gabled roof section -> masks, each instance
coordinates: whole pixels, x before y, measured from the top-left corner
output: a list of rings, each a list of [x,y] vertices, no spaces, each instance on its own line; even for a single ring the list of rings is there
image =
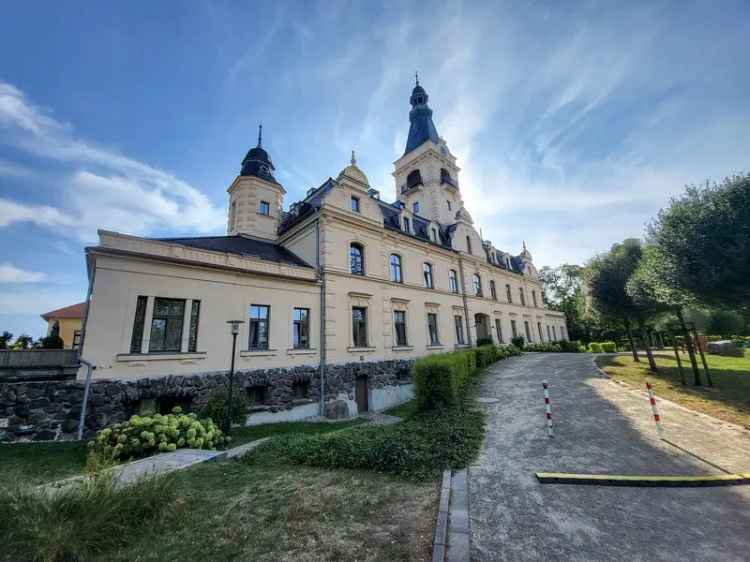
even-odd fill
[[[46,320],[54,318],[59,319],[71,319],[84,318],[86,311],[86,302],[83,302],[58,309],[42,314],[41,317]]]
[[[160,238],[154,240],[187,246],[205,250],[255,257],[272,262],[303,267],[312,267],[312,266],[284,247],[269,241],[263,241],[240,234],[235,236],[198,237],[182,238]]]

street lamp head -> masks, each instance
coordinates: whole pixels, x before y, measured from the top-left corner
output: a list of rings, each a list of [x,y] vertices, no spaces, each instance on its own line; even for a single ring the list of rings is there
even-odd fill
[[[238,335],[239,333],[240,325],[244,323],[244,321],[240,320],[230,320],[226,322],[231,325],[230,326],[230,333],[234,336]]]

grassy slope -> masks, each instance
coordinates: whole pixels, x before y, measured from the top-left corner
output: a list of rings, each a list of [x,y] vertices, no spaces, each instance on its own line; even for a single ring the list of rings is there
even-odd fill
[[[352,420],[337,422],[283,422],[241,427],[232,429],[231,433],[232,441],[230,446],[235,446],[265,437],[290,434],[309,434],[326,433],[358,425],[366,422],[367,420],[363,418],[357,418]]]
[[[659,373],[650,373],[645,355],[639,363],[634,363],[631,356],[601,357],[597,358],[597,363],[604,371],[615,379],[639,388],[643,387],[646,381],[651,382],[657,395],[680,404],[686,407],[750,429],[750,350],[745,350],[745,357],[726,357],[711,355],[705,355],[714,384],[713,388],[692,386],[693,376],[688,356],[681,353],[682,363],[688,385],[682,387],[676,360],[673,353],[665,351],[654,352]],[[698,359],[701,375],[705,385],[705,378],[699,356]]]
[[[30,443],[4,444],[0,445],[0,474],[4,480],[16,474],[31,485],[61,479],[84,471],[86,463],[86,444],[81,442],[58,442],[56,443]]]

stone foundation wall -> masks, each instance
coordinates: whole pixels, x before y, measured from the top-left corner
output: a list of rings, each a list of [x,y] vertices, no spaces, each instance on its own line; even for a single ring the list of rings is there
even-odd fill
[[[140,411],[145,401],[155,401],[157,407],[167,412],[173,405],[179,405],[190,411],[200,411],[215,392],[224,390],[228,382],[227,371],[189,375],[174,375],[130,381],[97,381],[92,383],[85,421],[85,434],[90,435],[104,427],[127,420],[130,416]],[[54,440],[75,438],[84,388],[83,382],[36,382],[0,383],[0,440]],[[309,404],[317,404],[320,399],[320,380],[318,367],[303,366],[284,369],[280,368],[237,372],[235,376],[235,390],[245,394],[252,387],[265,387],[265,401],[250,408],[250,412],[262,413],[270,419],[284,419],[283,415],[269,415]],[[371,397],[382,394],[382,389],[410,383],[413,361],[399,360],[326,366],[326,396],[328,400],[355,400],[355,382],[358,377],[366,376]],[[300,383],[307,391],[306,396],[298,396]]]

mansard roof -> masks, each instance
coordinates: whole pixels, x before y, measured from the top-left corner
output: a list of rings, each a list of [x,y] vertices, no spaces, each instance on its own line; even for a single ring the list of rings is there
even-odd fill
[[[284,247],[269,241],[260,240],[240,234],[233,236],[195,237],[181,238],[159,238],[154,240],[188,246],[201,249],[253,257],[284,264],[305,267],[312,267],[312,266]]]

